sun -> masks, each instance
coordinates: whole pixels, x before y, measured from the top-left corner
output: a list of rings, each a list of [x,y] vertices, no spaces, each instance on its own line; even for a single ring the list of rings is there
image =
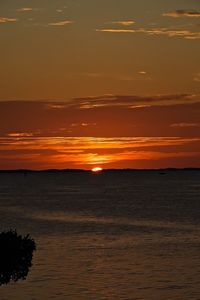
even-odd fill
[[[95,167],[94,169],[93,167],[91,171],[97,173],[102,171],[103,169],[100,167]]]

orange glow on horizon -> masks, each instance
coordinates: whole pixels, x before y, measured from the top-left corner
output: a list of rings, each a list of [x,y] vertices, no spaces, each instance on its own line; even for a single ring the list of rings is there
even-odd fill
[[[96,168],[92,168],[92,172],[96,172],[94,173],[101,172],[103,169],[101,167],[94,167]]]
[[[27,169],[67,169],[74,168],[92,170],[102,171],[101,167],[110,168],[159,168],[172,166],[176,167],[197,166],[197,160],[199,163],[199,156],[200,138],[172,137],[115,137],[111,138],[77,137],[42,137],[26,136],[26,132],[15,132],[14,136],[0,137],[1,150],[0,157],[0,169],[18,169],[22,168]],[[175,152],[175,146],[180,148],[180,152]]]

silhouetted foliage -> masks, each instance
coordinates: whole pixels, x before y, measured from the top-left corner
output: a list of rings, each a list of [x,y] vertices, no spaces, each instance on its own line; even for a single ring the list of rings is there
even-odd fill
[[[32,264],[33,251],[36,250],[36,245],[34,240],[28,235],[24,236],[18,235],[16,231],[11,230],[9,231],[1,232],[0,235],[0,285],[9,283],[11,281],[16,281],[20,279],[26,279],[30,268]]]

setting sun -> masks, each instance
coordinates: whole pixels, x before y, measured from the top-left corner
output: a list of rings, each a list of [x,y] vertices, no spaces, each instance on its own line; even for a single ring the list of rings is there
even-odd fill
[[[100,167],[96,167],[92,169],[92,172],[101,172],[103,169]]]

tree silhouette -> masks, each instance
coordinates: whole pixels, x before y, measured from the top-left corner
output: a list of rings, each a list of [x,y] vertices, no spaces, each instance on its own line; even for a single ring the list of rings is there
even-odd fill
[[[16,281],[20,279],[25,280],[28,274],[29,270],[32,265],[32,261],[33,253],[36,249],[36,245],[34,240],[28,235],[24,236],[17,234],[16,230],[11,230],[9,231],[5,231],[0,233],[0,285],[7,284],[11,281]]]

